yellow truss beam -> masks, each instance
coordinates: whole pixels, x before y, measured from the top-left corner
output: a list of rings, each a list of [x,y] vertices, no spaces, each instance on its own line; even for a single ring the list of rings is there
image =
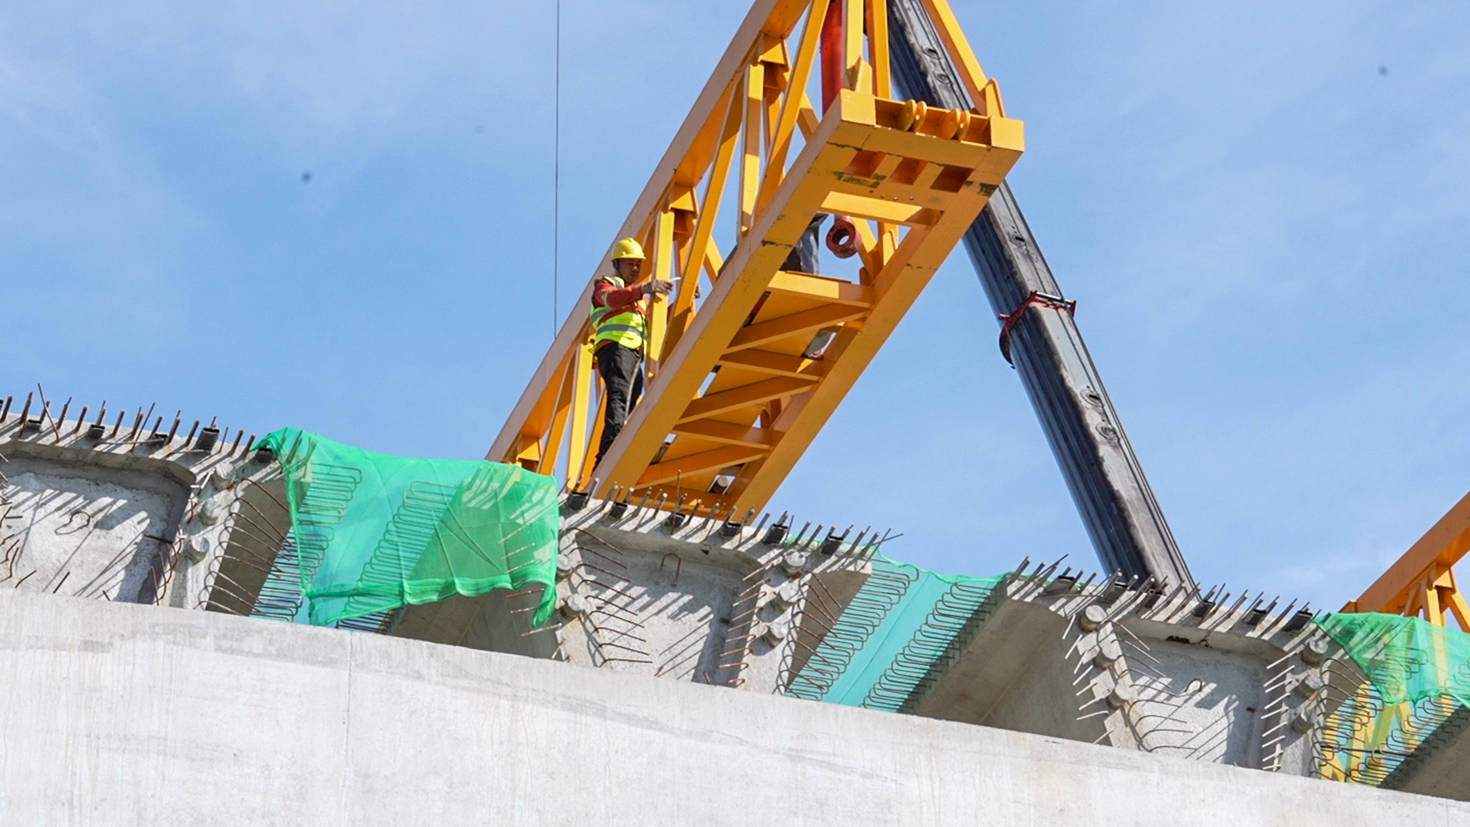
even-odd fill
[[[690,402],[682,415],[671,426],[746,408],[772,400],[787,397],[810,387],[811,382],[802,379],[788,378],[773,378],[760,381],[734,389],[705,395]]]
[[[755,349],[745,349],[725,352],[718,361],[719,365],[740,368],[764,373],[818,381],[826,374],[826,365],[822,361],[805,358],[799,355],[794,356]]]
[[[770,293],[829,303],[850,305],[865,308],[873,307],[874,299],[872,288],[842,280],[779,270],[771,280],[767,288]]]
[[[547,474],[565,467],[568,484],[605,496],[611,487],[695,502],[694,510],[762,507],[855,382],[1023,151],[1022,124],[1003,116],[997,86],[982,75],[944,0],[926,0],[926,6],[971,94],[973,109],[950,111],[891,99],[886,0],[757,0],[618,234],[646,240],[650,276],[679,279],[667,302],[651,305],[647,391],[597,469],[589,466],[602,429],[587,315],[592,281],[610,272],[610,264],[600,266],[486,456],[495,461],[516,461]],[[850,215],[857,225],[861,268],[847,278],[783,270],[788,256],[816,213]],[[842,2],[845,84],[827,113],[817,114],[809,98],[821,25],[831,2]]]
[[[728,349],[735,350],[756,347],[794,336],[811,334],[818,330],[862,317],[868,312],[868,308],[843,304],[814,308],[746,327],[733,337]]]
[[[697,420],[677,424],[673,430],[675,434],[690,436],[713,442],[753,447],[768,450],[778,436],[769,430],[713,420]]]
[[[740,464],[759,457],[764,453],[765,448],[749,446],[726,446],[649,466],[639,477],[636,488],[640,489],[663,483],[675,482],[685,476],[693,476],[704,471],[717,470]]]
[[[1357,599],[1348,603],[1343,612],[1381,612],[1411,616],[1422,615],[1433,624],[1444,625],[1447,613],[1452,613],[1463,630],[1470,631],[1470,609],[1459,592],[1453,576],[1453,566],[1470,551],[1470,494],[1467,494],[1438,521]]]

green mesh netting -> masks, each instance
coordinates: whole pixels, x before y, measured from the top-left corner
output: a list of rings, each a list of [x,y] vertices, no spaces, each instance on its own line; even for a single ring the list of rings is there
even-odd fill
[[[476,596],[495,590],[540,584],[545,588],[532,625],[543,625],[555,606],[555,576],[559,523],[556,480],[514,466],[484,461],[432,460],[397,457],[360,450],[296,429],[283,429],[265,436],[257,445],[274,451],[284,469],[295,544],[300,558],[301,588],[308,601],[307,621],[316,626],[460,595]]]
[[[1316,621],[1321,629],[1338,644],[1367,677],[1384,704],[1413,704],[1426,699],[1448,696],[1470,707],[1470,636],[1460,631],[1434,625],[1418,618],[1372,613],[1328,614]]]
[[[1422,747],[1468,707],[1470,699],[1470,635],[1434,625],[1420,619],[1385,614],[1355,613],[1329,615],[1316,620],[1321,630],[1339,644],[1366,679],[1360,686],[1346,688],[1346,695],[1338,698],[1322,724],[1318,772],[1321,777],[1376,786],[1394,786],[1400,773],[1413,772]]]
[[[875,554],[871,574],[790,683],[786,692],[796,697],[898,712],[943,659],[955,656],[951,645],[966,626],[982,616],[994,588],[1005,576],[987,577],[945,576]]]

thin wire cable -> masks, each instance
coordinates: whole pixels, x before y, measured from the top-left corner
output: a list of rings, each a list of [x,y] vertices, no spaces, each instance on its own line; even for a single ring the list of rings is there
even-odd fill
[[[553,217],[553,342],[556,338],[559,321],[559,229],[560,159],[560,111],[561,29],[561,0],[557,0],[555,17],[554,122],[554,170]]]

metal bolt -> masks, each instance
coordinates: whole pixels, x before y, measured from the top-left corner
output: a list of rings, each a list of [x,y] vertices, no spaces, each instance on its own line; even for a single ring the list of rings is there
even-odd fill
[[[1113,637],[1103,638],[1099,643],[1098,649],[1093,659],[1094,664],[1101,669],[1107,669],[1122,657],[1122,651],[1120,643]]]
[[[1094,604],[1086,607],[1078,618],[1078,624],[1083,631],[1089,632],[1096,631],[1107,618],[1107,610],[1102,606]]]
[[[217,490],[224,491],[229,490],[234,488],[238,481],[233,467],[225,464],[220,464],[212,473],[210,477],[210,483]]]
[[[807,554],[799,550],[794,549],[784,553],[780,561],[781,568],[789,576],[795,576],[800,574],[805,570],[808,559]]]
[[[1118,682],[1112,688],[1107,697],[1108,705],[1112,708],[1117,709],[1122,708],[1135,701],[1137,697],[1136,693],[1130,684],[1122,682]]]
[[[1301,660],[1309,666],[1318,666],[1325,660],[1329,646],[1328,641],[1324,638],[1319,637],[1309,640],[1299,653]]]
[[[787,581],[773,591],[773,601],[781,607],[785,607],[793,605],[798,601],[801,595],[801,585],[796,581]]]
[[[187,543],[184,550],[186,557],[193,562],[197,563],[202,561],[208,556],[211,549],[211,541],[206,537],[192,537]]]
[[[1304,698],[1309,698],[1316,694],[1323,686],[1323,681],[1316,673],[1309,673],[1296,685],[1295,690],[1298,695]]]
[[[225,515],[226,509],[219,501],[213,498],[209,498],[202,501],[198,514],[198,521],[204,525],[214,525],[220,522]]]
[[[585,614],[588,609],[588,604],[587,599],[584,595],[578,594],[572,594],[567,597],[561,608],[564,614],[574,617]]]
[[[1301,734],[1305,734],[1311,730],[1316,724],[1315,716],[1311,710],[1307,708],[1302,708],[1297,711],[1292,721],[1292,728],[1297,732]]]

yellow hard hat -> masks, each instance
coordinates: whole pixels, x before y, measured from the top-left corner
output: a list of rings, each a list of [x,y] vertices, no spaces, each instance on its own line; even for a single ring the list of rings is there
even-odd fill
[[[645,260],[645,255],[641,245],[638,241],[632,238],[625,238],[616,242],[612,251],[611,259],[615,261],[621,259],[630,259]]]

